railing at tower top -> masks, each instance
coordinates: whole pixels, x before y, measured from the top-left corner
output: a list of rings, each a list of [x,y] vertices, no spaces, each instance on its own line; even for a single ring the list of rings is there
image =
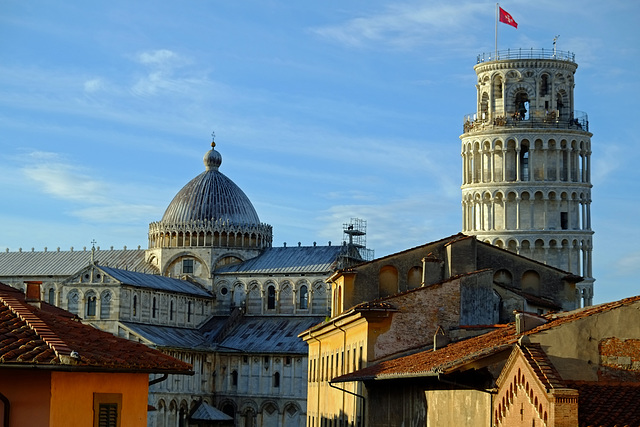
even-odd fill
[[[482,53],[477,56],[477,62],[478,64],[486,62],[505,60],[532,59],[549,59],[567,61],[575,63],[575,54],[571,52],[552,49],[532,49],[512,49],[502,50],[495,52]]]
[[[542,128],[567,129],[585,131],[589,132],[589,124],[587,112],[575,111],[567,117],[563,117],[556,111],[547,112],[539,111],[533,111],[527,117],[522,117],[515,113],[509,116],[497,116],[493,118],[487,116],[487,114],[469,114],[464,116],[463,125],[463,133],[478,132],[489,130],[496,130],[506,128]]]

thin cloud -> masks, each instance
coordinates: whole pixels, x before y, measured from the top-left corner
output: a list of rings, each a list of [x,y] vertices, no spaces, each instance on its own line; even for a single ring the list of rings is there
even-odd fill
[[[461,29],[467,29],[478,14],[488,13],[485,4],[468,4],[450,3],[437,5],[405,4],[389,6],[381,13],[363,17],[358,17],[337,25],[313,28],[311,31],[321,37],[352,47],[364,47],[374,44],[382,44],[391,47],[403,49],[410,49],[416,46],[426,44],[455,45],[459,43],[458,35]]]
[[[181,62],[181,58],[175,52],[165,49],[158,49],[160,50],[147,51],[139,53],[136,58],[141,64],[164,67],[170,67],[176,65],[176,63]]]
[[[30,154],[30,160],[27,167],[22,170],[25,177],[38,184],[41,189],[46,193],[56,198],[73,202],[90,203],[90,204],[101,203],[106,203],[106,201],[101,195],[105,188],[105,185],[93,179],[87,174],[80,172],[76,166],[64,162],[62,158],[56,153],[37,151]]]
[[[155,206],[137,203],[128,203],[120,198],[120,194],[114,190],[112,185],[93,177],[83,169],[71,163],[58,154],[50,152],[37,151],[29,154],[28,167],[24,167],[21,172],[25,177],[33,182],[45,193],[55,198],[69,203],[67,214],[89,223],[107,223],[112,224],[133,222],[143,220],[157,216],[160,209]],[[127,193],[134,194],[140,194],[139,190],[123,187]]]
[[[95,79],[91,79],[84,82],[84,89],[86,93],[95,93],[100,91],[104,89],[104,81],[100,78],[93,78]]]

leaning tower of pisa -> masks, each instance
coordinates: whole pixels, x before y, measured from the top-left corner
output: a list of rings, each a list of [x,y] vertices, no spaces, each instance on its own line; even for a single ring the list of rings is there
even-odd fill
[[[479,56],[474,68],[477,75],[477,110],[465,118],[461,137],[463,166],[462,189],[463,232],[484,241],[583,277],[578,288],[583,305],[591,305],[593,296],[592,253],[590,158],[591,144],[587,113],[574,110],[574,77],[577,67],[574,54],[554,50],[505,51]]]

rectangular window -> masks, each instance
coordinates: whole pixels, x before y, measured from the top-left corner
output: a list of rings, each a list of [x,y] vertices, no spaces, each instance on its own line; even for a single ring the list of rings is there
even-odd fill
[[[565,230],[568,229],[568,212],[561,212],[561,229]]]
[[[93,427],[121,427],[121,422],[122,394],[116,393],[94,393],[94,420]]]
[[[194,260],[192,259],[183,259],[182,262],[182,273],[185,274],[193,274],[194,268]]]

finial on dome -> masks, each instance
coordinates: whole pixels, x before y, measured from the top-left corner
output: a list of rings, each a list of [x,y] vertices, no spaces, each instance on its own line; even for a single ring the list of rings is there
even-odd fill
[[[214,140],[215,138],[215,132],[212,132],[211,137],[212,135],[211,149],[205,155],[203,160],[207,171],[214,170],[218,170],[219,167],[222,161],[221,155],[215,149],[216,144]]]

